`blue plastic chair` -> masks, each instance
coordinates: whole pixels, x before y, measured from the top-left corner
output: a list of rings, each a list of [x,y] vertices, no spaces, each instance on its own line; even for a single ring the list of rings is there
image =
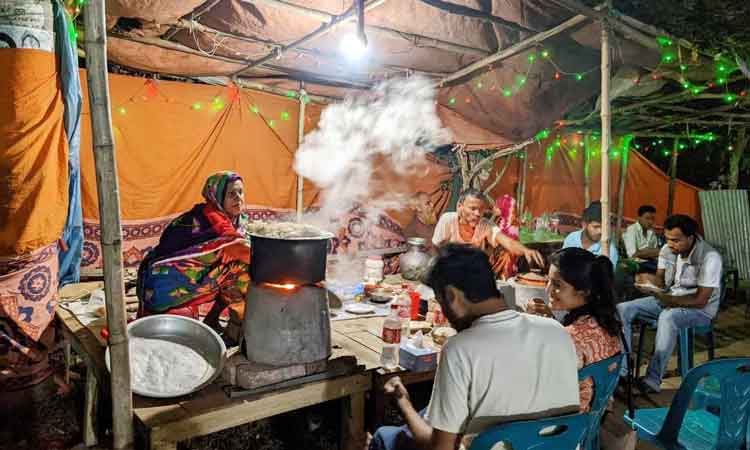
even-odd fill
[[[494,426],[482,432],[473,440],[469,450],[489,450],[499,442],[509,443],[514,450],[574,450],[584,443],[589,423],[588,414],[579,414],[555,417],[536,420],[511,422]],[[547,430],[555,430],[548,433]]]
[[[623,359],[621,353],[609,358],[582,368],[578,373],[579,381],[592,378],[594,386],[594,395],[591,401],[590,412],[535,420],[511,422],[491,427],[477,436],[472,443],[470,450],[490,450],[497,442],[505,442],[511,444],[514,450],[532,449],[537,450],[574,450],[580,445],[581,449],[599,450],[599,427],[609,399],[613,394],[618,382]],[[548,434],[540,431],[550,429],[557,430]]]
[[[748,415],[750,411],[750,358],[734,358],[711,361],[692,369],[684,379],[669,408],[637,409],[632,419],[626,415],[625,420],[637,433],[639,438],[665,450],[744,450],[748,436]],[[721,410],[718,416],[702,409],[688,409],[692,398],[701,381],[707,377],[713,377],[719,380],[721,387]]]
[[[624,355],[619,353],[609,358],[589,365],[579,370],[579,382],[592,377],[594,385],[594,395],[591,402],[590,409],[588,414],[589,418],[584,449],[589,450],[599,450],[599,431],[603,415],[608,405],[609,400],[613,395],[619,381]]]

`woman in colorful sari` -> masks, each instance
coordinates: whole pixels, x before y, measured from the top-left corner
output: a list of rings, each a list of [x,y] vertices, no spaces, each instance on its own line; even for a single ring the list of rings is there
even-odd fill
[[[248,219],[242,212],[244,201],[244,189],[242,178],[234,172],[223,171],[209,177],[202,191],[205,202],[197,205],[171,222],[164,231],[157,246],[148,254],[139,267],[138,280],[138,294],[141,304],[141,315],[160,313],[170,313],[198,317],[198,305],[214,302],[203,323],[218,329],[219,314],[231,303],[244,302],[249,281],[250,248],[245,232]]]

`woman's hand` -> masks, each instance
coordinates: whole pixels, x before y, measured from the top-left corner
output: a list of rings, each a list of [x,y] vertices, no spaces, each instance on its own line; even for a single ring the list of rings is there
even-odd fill
[[[552,311],[546,303],[541,299],[537,298],[533,298],[527,303],[525,308],[527,313],[544,317],[552,318],[553,316]]]
[[[250,257],[251,253],[250,248],[246,244],[240,243],[236,243],[223,248],[221,251],[221,260],[224,265],[233,261],[239,261],[249,265],[250,261]]]
[[[545,268],[545,263],[544,259],[542,255],[539,251],[535,250],[525,247],[523,251],[523,255],[529,264],[536,264],[537,267],[541,268]]]

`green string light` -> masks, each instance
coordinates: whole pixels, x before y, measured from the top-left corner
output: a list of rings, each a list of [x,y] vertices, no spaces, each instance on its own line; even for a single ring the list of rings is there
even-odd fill
[[[251,105],[250,107],[250,111],[256,114],[260,113],[258,112],[260,111],[258,106],[256,105]]]
[[[527,59],[530,64],[532,64],[534,63],[536,59],[536,54],[534,53],[532,53],[528,55]]]
[[[127,109],[125,107],[121,106],[117,108],[118,113],[121,115],[126,115],[127,113]]]
[[[576,73],[575,76],[576,81],[582,81],[584,77],[584,75],[580,73]]]
[[[546,139],[549,137],[550,133],[549,129],[543,129],[538,133],[536,134],[535,139],[538,141]]]
[[[659,36],[655,39],[659,45],[663,47],[668,47],[673,45],[673,41],[669,38],[665,36]]]
[[[548,50],[544,50],[541,52],[541,56],[544,58],[548,58],[550,56],[550,52]]]
[[[196,102],[191,105],[191,107],[192,109],[197,111],[202,109],[202,105],[201,102]]]
[[[456,99],[454,98],[450,98],[448,102],[450,106],[451,105],[455,105],[456,103]]]
[[[295,91],[291,90],[290,90],[286,92],[286,96],[290,98],[296,98],[297,94]]]
[[[512,93],[511,89],[507,88],[504,88],[503,91],[503,96],[505,97],[509,97],[513,94]]]
[[[275,128],[276,122],[273,120],[269,120],[268,122],[268,126],[271,128]]]
[[[288,121],[290,117],[290,114],[286,111],[282,111],[284,112],[281,112],[280,116],[283,121]]]
[[[219,111],[225,107],[225,103],[223,99],[222,98],[217,96],[216,98],[215,96],[212,102],[212,107],[215,111]]]
[[[737,96],[733,94],[726,94],[724,97],[724,101],[727,103],[731,103],[737,100]]]

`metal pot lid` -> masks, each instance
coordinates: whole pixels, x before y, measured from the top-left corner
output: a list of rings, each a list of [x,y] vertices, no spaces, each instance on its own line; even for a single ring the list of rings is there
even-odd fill
[[[325,231],[315,236],[294,236],[284,237],[270,236],[251,232],[246,234],[252,237],[267,239],[271,239],[283,241],[296,241],[319,240],[325,240],[333,238],[335,234]]]

